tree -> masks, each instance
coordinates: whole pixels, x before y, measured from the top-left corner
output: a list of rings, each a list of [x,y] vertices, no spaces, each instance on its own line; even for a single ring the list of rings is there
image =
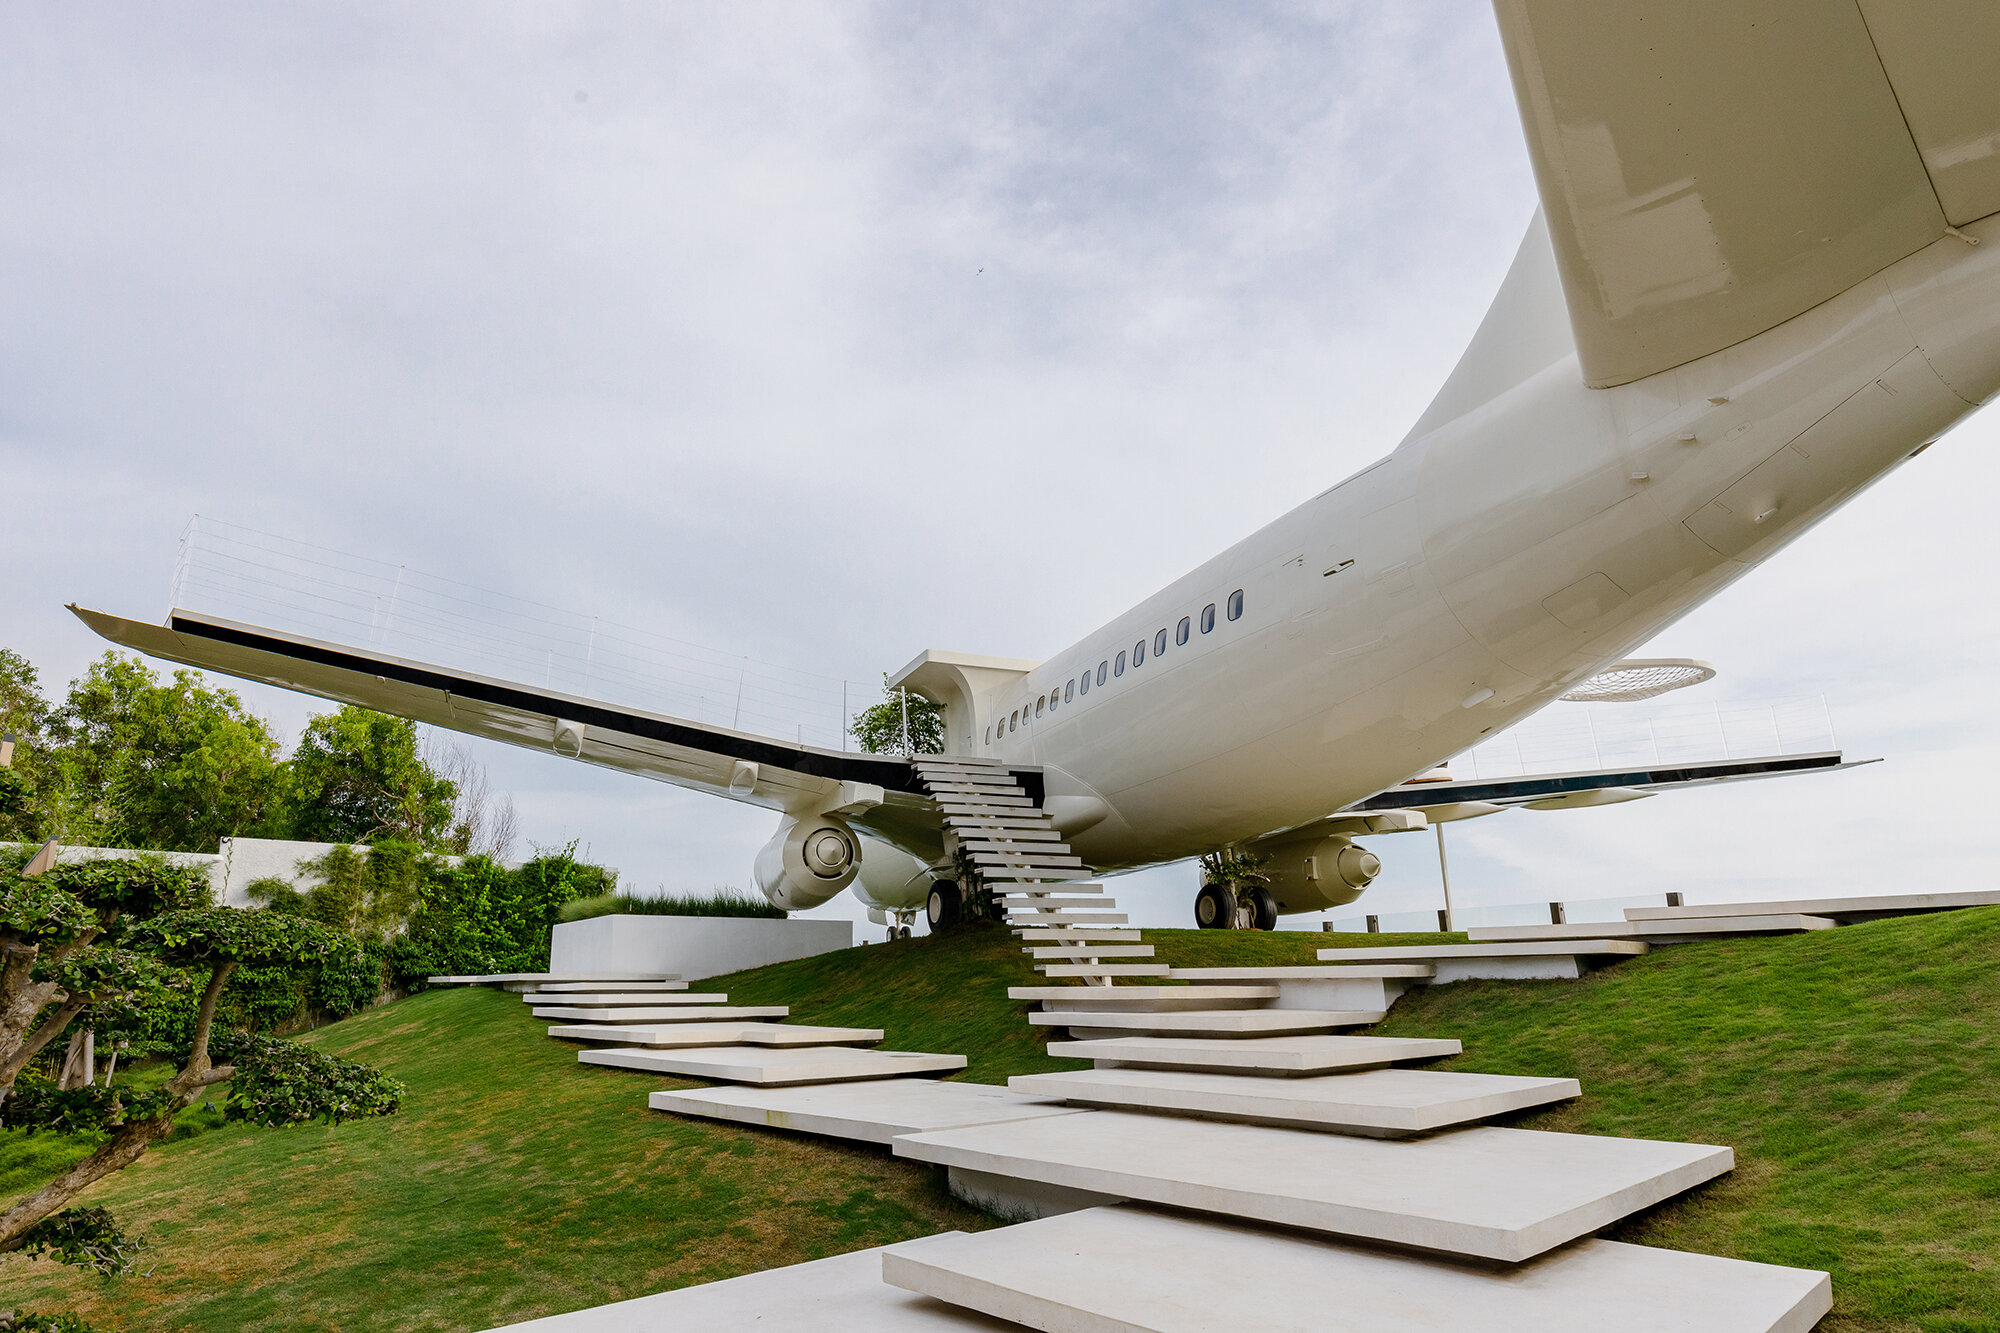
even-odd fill
[[[929,699],[900,688],[889,687],[886,672],[884,678],[885,700],[855,715],[851,730],[860,748],[866,752],[911,755],[944,753],[944,710]]]
[[[172,1128],[176,1116],[212,1085],[238,1080],[229,1097],[229,1116],[267,1125],[388,1113],[400,1103],[401,1086],[360,1066],[273,1039],[225,1035],[211,1045],[216,1009],[230,977],[239,967],[306,966],[360,948],[353,938],[297,916],[211,907],[166,910],[129,928],[124,939],[132,950],[169,966],[197,969],[203,976],[192,1038],[181,1069],[151,1093],[90,1087],[65,1091],[42,1084],[20,1087],[0,1108],[6,1123],[31,1128],[98,1128],[107,1132],[105,1143],[36,1192],[0,1211],[0,1254],[32,1242],[53,1219],[77,1220],[63,1206],[89,1185],[135,1161]],[[93,912],[82,899],[14,872],[11,884],[32,930],[36,908],[29,899],[38,890],[47,939],[72,942],[89,929]]]
[[[281,788],[277,741],[263,720],[248,712],[233,691],[208,688],[197,673],[181,669],[166,683],[140,661],[108,653],[72,684],[65,702],[49,716],[47,731],[61,790],[46,796],[52,832],[70,841],[156,850],[212,851],[222,837],[260,830],[275,808]]]
[[[47,756],[42,742],[50,707],[39,691],[37,671],[23,656],[9,649],[0,648],[0,736],[11,737],[14,747],[10,766],[0,767],[0,840],[39,841],[42,822],[42,790],[47,784]]]
[[[286,819],[292,836],[303,840],[345,844],[392,838],[434,849],[444,847],[451,831],[456,785],[430,767],[421,751],[416,726],[410,721],[346,704],[335,712],[312,717],[289,764],[290,801]]]

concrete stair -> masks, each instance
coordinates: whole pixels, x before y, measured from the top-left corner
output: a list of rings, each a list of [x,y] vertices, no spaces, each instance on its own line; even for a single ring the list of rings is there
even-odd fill
[[[1584,1240],[1503,1271],[1223,1222],[1122,1206],[1091,1209],[979,1233],[950,1232],[884,1248],[881,1261],[883,1282],[958,1308],[1035,1329],[1106,1333],[1206,1333],[1236,1329],[1268,1333],[1601,1333],[1803,1333],[1831,1308],[1828,1274],[1600,1240]],[[679,1315],[647,1327],[695,1327]]]
[[[1585,939],[1547,942],[1531,941],[1322,949],[1316,954],[1322,962],[1338,964],[1404,963],[1430,966],[1434,972],[1429,984],[1444,984],[1471,979],[1576,979],[1595,966],[1645,954],[1650,946],[1638,940],[1595,937]]]
[[[1627,921],[1711,919],[1733,916],[1761,916],[1797,914],[1827,918],[1843,924],[1893,917],[1975,907],[2000,905],[2000,889],[1959,892],[1873,895],[1858,897],[1625,909]]]
[[[788,1006],[707,1006],[701,1005],[663,1006],[602,1009],[571,1006],[538,1007],[531,1011],[535,1018],[600,1023],[610,1025],[665,1023],[687,1023],[760,1020],[787,1017],[789,1012]]]
[[[1074,1116],[986,1125],[898,1137],[895,1155],[975,1174],[957,1188],[973,1195],[991,1189],[1002,1203],[1007,1180],[1090,1196],[1113,1197],[1498,1262],[1517,1264],[1729,1171],[1734,1155],[1723,1147],[1485,1127],[1455,1130],[1423,1138],[1394,1140],[1118,1111],[1092,1111]],[[1063,1211],[1027,1195],[1016,1211]]]
[[[1009,988],[1008,998],[1018,1001],[1039,1002],[1047,1013],[1078,1009],[1093,1010],[1114,1008],[1153,1012],[1184,1010],[1252,1009],[1277,998],[1276,986],[1212,986],[1196,985],[1136,986],[1128,985],[1109,988],[1066,986]]]
[[[686,991],[690,983],[681,979],[656,981],[613,981],[544,983],[530,993],[548,996],[635,992],[657,993]]]
[[[772,1047],[798,1047],[874,1045],[884,1038],[882,1030],[758,1022],[703,1022],[655,1026],[594,1023],[550,1026],[548,1035],[556,1039],[653,1048],[690,1048],[738,1045]]]
[[[1589,938],[1642,940],[1651,944],[1687,943],[1709,938],[1734,938],[1835,929],[1840,923],[1833,918],[1793,913],[1727,915],[1723,916],[1690,916],[1611,923],[1602,922],[1472,928],[1466,934],[1475,943],[1511,941],[1566,941]]]
[[[1436,969],[1428,964],[1394,963],[1248,968],[1173,968],[1170,977],[1191,982],[1245,981],[1268,985],[1275,993],[1273,1003],[1276,1007],[1301,1008],[1387,1010],[1408,988],[1431,981]]]
[[[1007,1086],[1015,1092],[1096,1108],[1164,1112],[1360,1135],[1404,1136],[1458,1126],[1577,1097],[1581,1089],[1575,1080],[1405,1069],[1386,1069],[1286,1079],[1244,1078],[1241,1074],[1140,1069],[1099,1069],[1014,1077]]]
[[[1158,1011],[1102,1009],[1098,1010],[1041,1010],[1028,1015],[1033,1026],[1067,1028],[1080,1039],[1101,1035],[1181,1036],[1218,1038],[1305,1034],[1336,1028],[1365,1026],[1382,1020],[1383,1011],[1286,1010],[1264,1008]]]
[[[683,1051],[624,1048],[579,1051],[578,1062],[725,1082],[764,1085],[810,1084],[953,1073],[965,1067],[965,1056],[911,1052],[864,1050],[843,1046],[818,1046],[806,1048],[770,1048],[751,1046],[730,1046]]]
[[[435,987],[458,986],[486,986],[511,991],[527,991],[564,983],[609,983],[623,989],[628,983],[678,981],[677,974],[658,973],[628,974],[550,973],[510,973],[460,976],[434,976],[427,978],[428,984]]]
[[[1135,1068],[1210,1071],[1255,1077],[1289,1078],[1434,1060],[1462,1053],[1461,1042],[1446,1038],[1392,1038],[1338,1034],[1296,1036],[1217,1038],[1174,1036],[1123,1036],[1086,1040],[1051,1041],[1046,1049],[1054,1057],[1092,1060],[1099,1069]]]
[[[685,991],[645,992],[605,992],[575,993],[538,990],[522,994],[522,1001],[532,1006],[558,1005],[573,1008],[616,1009],[687,1005],[717,1006],[727,1004],[727,993],[700,993]]]
[[[1078,1114],[1082,1111],[1050,1100],[992,1085],[923,1079],[890,1082],[872,1081],[773,1088],[757,1087],[708,1088],[655,1092],[648,1105],[659,1111],[887,1145],[900,1135],[1002,1121]]]

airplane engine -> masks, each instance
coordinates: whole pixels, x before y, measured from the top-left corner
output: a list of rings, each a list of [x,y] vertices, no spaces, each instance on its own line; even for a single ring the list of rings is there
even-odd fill
[[[859,841],[852,829],[841,820],[825,815],[802,819],[786,815],[770,840],[757,852],[752,873],[758,888],[770,902],[788,911],[810,908],[832,899],[855,879],[861,857]]]
[[[1255,848],[1269,857],[1265,870],[1269,878],[1269,889],[1281,913],[1290,914],[1320,910],[1354,901],[1380,873],[1382,863],[1374,853],[1356,845],[1344,835],[1296,841]]]

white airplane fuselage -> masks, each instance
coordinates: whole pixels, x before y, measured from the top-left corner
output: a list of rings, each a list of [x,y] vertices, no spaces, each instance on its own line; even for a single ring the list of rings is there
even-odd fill
[[[1103,802],[1094,822],[1069,836],[1075,851],[1102,870],[1165,862],[1300,826],[1420,773],[1534,712],[1687,613],[1966,416],[2000,389],[2000,218],[1987,218],[1764,333],[1683,366],[1611,389],[1585,387],[1539,224],[1454,377],[1410,435],[1385,458],[1263,528],[1011,683],[949,713],[948,751],[1044,767],[1048,797]],[[1242,590],[1242,618],[1226,618],[1229,596]],[[1203,608],[1214,605],[1214,629],[1201,632]],[[1123,673],[1097,675],[1126,654]]]

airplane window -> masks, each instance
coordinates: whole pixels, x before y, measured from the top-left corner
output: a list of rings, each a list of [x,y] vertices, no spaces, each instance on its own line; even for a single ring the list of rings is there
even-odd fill
[[[1227,618],[1233,622],[1242,616],[1244,608],[1244,590],[1238,589],[1230,594],[1227,600]]]
[[[1018,728],[1019,713],[1018,709],[1010,718],[1009,724],[1008,728],[1010,732]]]
[[[1191,625],[1190,617],[1182,617],[1177,626],[1175,641],[1177,645],[1185,645],[1189,641]]]
[[[1155,657],[1163,655],[1166,650],[1168,631],[1163,627],[1155,636],[1153,651]]]
[[[1072,679],[1064,686],[1063,697],[1065,702],[1069,702],[1074,699],[1075,691],[1076,681]]]
[[[1081,675],[1079,694],[1087,694],[1091,685],[1091,674],[1088,669]]]
[[[1042,715],[1045,709],[1047,700],[1044,698],[1037,698],[1035,709],[1035,715],[1038,717]]]
[[[990,746],[992,742],[993,734],[991,726],[986,729],[985,736],[985,744]]]
[[[1136,643],[1133,650],[1132,663],[1135,668],[1143,663],[1146,653],[1146,642],[1142,639]]]
[[[1205,634],[1211,632],[1215,624],[1216,606],[1211,603],[1204,607],[1201,613],[1201,632]]]
[[[1101,661],[1096,673],[1096,683],[1101,686],[1106,682],[1108,665],[1107,663]]]
[[[1060,690],[1052,690],[1048,696],[1048,705],[1051,711],[1055,710],[1058,706],[1060,702]]]
[[[1127,655],[1122,650],[1116,657],[1112,674],[1115,676],[1122,676],[1126,666]]]

